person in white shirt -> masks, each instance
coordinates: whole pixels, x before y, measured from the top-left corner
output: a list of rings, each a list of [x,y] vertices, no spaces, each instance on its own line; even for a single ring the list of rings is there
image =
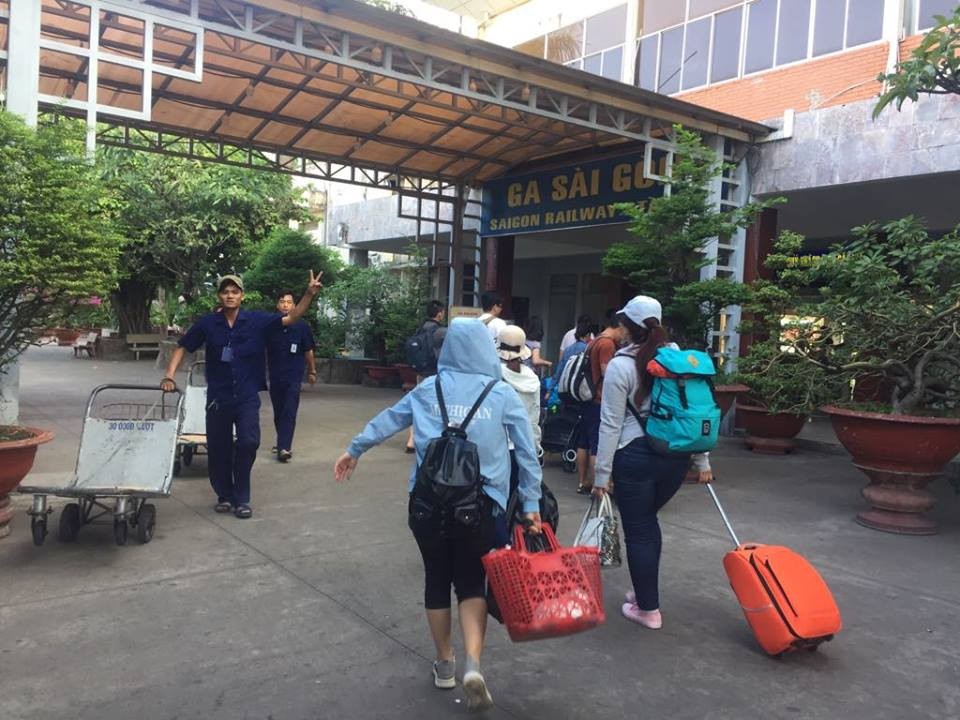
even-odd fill
[[[582,327],[584,324],[593,326],[592,318],[588,315],[584,314],[579,317],[575,327],[570,329],[563,337],[560,345],[559,356],[562,360],[565,351],[577,341],[576,332],[578,327]],[[585,340],[588,344],[595,338],[592,332]]]
[[[493,342],[496,346],[498,336],[500,332],[507,324],[500,316],[503,310],[503,302],[502,297],[498,291],[486,291],[481,296],[481,305],[484,312],[478,319],[486,326]]]

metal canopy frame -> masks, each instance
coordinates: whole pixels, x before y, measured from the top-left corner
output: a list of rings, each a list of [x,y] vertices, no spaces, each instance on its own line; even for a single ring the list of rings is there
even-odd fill
[[[671,152],[670,132],[673,122],[735,140],[751,140],[769,131],[763,126],[556,65],[349,0],[33,0],[34,25],[19,25],[35,35],[40,57],[35,97],[40,108],[84,116],[91,128],[90,141],[240,164],[356,184],[427,191],[442,199],[449,185],[476,186],[523,163],[585,149],[637,141]],[[0,0],[0,25],[8,25],[10,2],[22,16],[28,0]],[[18,82],[16,60],[10,60],[10,81]]]

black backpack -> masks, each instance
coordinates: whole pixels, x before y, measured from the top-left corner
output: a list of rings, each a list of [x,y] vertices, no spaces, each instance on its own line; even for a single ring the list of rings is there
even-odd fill
[[[481,472],[478,447],[467,438],[467,427],[484,400],[498,381],[494,380],[487,384],[477,400],[459,425],[450,424],[439,375],[435,382],[436,391],[444,428],[441,436],[431,440],[426,449],[423,460],[417,470],[411,507],[411,524],[430,518],[440,517],[445,523],[454,520],[463,525],[473,527],[478,524],[482,505],[482,490],[484,479]]]
[[[405,350],[407,361],[418,373],[424,373],[435,369],[436,361],[434,334],[439,327],[437,323],[428,321],[413,335],[405,342]]]

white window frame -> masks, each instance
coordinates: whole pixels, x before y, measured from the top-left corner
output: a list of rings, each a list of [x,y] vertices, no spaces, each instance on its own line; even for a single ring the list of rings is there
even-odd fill
[[[814,35],[817,9],[820,2],[833,2],[837,0],[811,0],[808,27],[808,39],[806,56],[800,59],[781,64],[776,63],[779,46],[779,34],[782,0],[776,0],[776,7],[773,43],[773,61],[771,67],[747,73],[745,68],[748,38],[749,16],[755,3],[751,0],[702,15],[690,17],[690,0],[681,0],[686,3],[684,21],[642,36],[637,39],[637,53],[641,42],[657,37],[657,53],[654,91],[658,92],[662,85],[660,74],[664,33],[680,28],[683,28],[680,79],[680,89],[674,95],[711,87],[837,55],[886,41],[882,36],[876,40],[849,46],[847,40],[851,0],[844,0],[844,18],[842,36],[843,43],[841,49],[814,56]],[[736,77],[713,82],[711,78],[713,49],[715,36],[716,16],[739,7],[742,9],[739,53]],[[686,28],[692,22],[698,22],[710,18],[709,56],[706,83],[690,88],[684,87],[684,78],[686,66]],[[913,11],[914,25],[918,24],[919,12],[919,2],[915,2]],[[640,77],[635,76],[632,83],[639,88]]]
[[[920,27],[920,12],[921,0],[914,0],[911,15],[910,35],[924,34],[930,30],[935,26]]]
[[[585,52],[586,47],[587,21],[600,14],[622,7],[629,7],[629,3],[625,2],[620,5],[616,5],[601,12],[584,18],[578,21],[564,25],[554,30],[544,33],[544,53],[543,58],[549,61],[549,35],[558,30],[580,24],[582,28],[581,33],[581,45],[578,57],[573,58],[560,64],[567,67],[576,67],[582,70],[584,61],[587,56]],[[601,73],[594,76],[598,77],[605,77],[603,73],[604,61],[603,55],[607,52],[619,48],[626,54],[626,29],[624,29],[624,38],[620,43],[602,48],[590,54],[590,56],[601,54]],[[623,82],[622,60],[621,67],[617,75],[617,82]],[[629,79],[625,82],[629,85]]]

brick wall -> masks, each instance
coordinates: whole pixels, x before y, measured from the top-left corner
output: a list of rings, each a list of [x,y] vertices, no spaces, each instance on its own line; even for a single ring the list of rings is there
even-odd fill
[[[682,93],[676,96],[690,102],[745,118],[760,121],[781,117],[786,109],[791,108],[799,112],[864,100],[876,96],[881,88],[875,78],[885,70],[889,44],[881,42],[868,46],[784,68],[773,70],[698,90]]]
[[[900,42],[899,53],[899,58],[901,62],[909,59],[910,53],[917,47],[918,47],[924,36],[921,34],[906,38]]]

